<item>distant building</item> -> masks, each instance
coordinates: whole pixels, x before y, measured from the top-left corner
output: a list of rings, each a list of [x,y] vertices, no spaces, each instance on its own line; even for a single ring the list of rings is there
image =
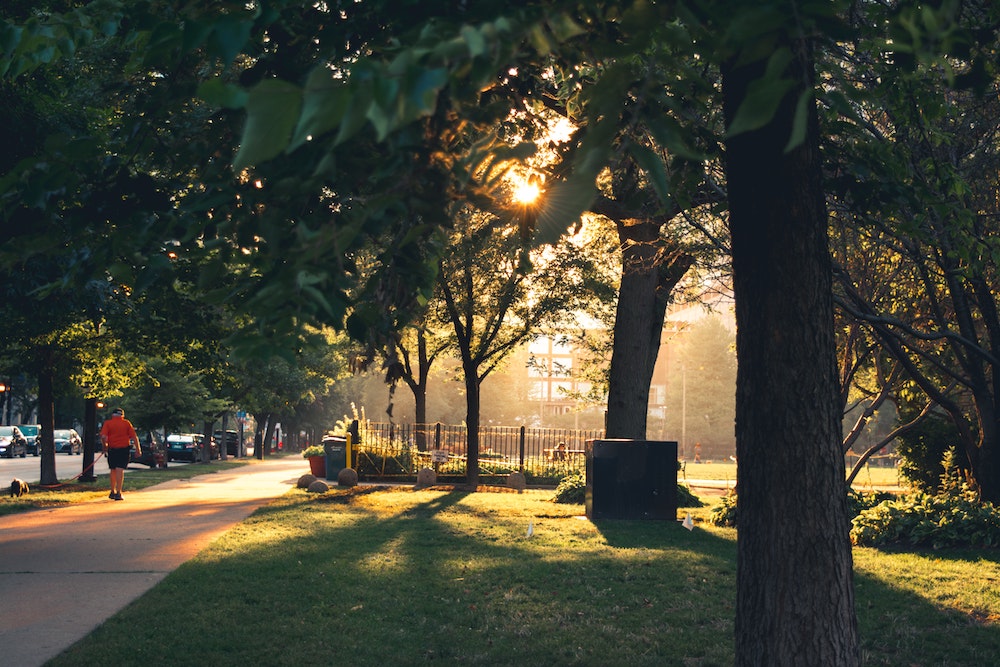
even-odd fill
[[[668,312],[661,337],[661,346],[650,385],[647,434],[650,438],[678,440],[683,450],[687,434],[685,425],[675,426],[681,421],[679,416],[669,414],[671,399],[683,394],[683,379],[670,371],[676,348],[691,324],[709,316],[717,316],[730,331],[735,331],[735,319],[732,296],[724,293],[716,293],[709,302],[671,308]],[[606,412],[606,405],[585,405],[576,399],[590,391],[592,385],[578,376],[584,358],[574,347],[572,342],[551,336],[540,336],[528,346],[529,361],[525,368],[528,384],[528,400],[537,404],[537,414],[544,426],[560,416],[581,412]],[[732,442],[719,444],[727,452],[732,449]]]

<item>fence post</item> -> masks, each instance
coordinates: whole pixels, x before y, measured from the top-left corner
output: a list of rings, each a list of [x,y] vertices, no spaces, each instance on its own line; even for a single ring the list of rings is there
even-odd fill
[[[435,425],[435,449],[441,449],[441,423],[437,422]]]
[[[525,449],[526,429],[523,423],[520,427],[519,440],[519,454],[520,472],[524,473],[525,461]]]

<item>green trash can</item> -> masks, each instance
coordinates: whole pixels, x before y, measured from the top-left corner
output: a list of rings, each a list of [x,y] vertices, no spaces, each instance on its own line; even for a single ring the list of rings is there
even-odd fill
[[[340,471],[347,467],[347,441],[346,437],[336,436],[326,436],[322,442],[325,454],[326,476],[327,480],[337,481]]]

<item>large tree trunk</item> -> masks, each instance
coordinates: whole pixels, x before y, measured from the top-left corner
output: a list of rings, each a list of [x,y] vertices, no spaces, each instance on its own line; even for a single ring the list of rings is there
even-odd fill
[[[659,349],[666,308],[670,293],[692,263],[692,259],[667,244],[660,236],[658,223],[649,221],[625,220],[616,222],[622,247],[622,271],[616,315],[612,356],[610,367],[606,437],[617,438],[646,439],[649,388]]]
[[[466,418],[467,434],[467,483],[470,489],[474,490],[478,487],[479,475],[479,434],[481,390],[476,368],[470,364],[465,363],[465,381],[467,412]]]
[[[787,76],[798,82],[783,99],[774,118],[762,128],[727,139],[726,162],[736,306],[738,371],[736,423],[739,497],[736,632],[737,666],[860,665],[845,489],[827,227],[814,104],[810,108],[806,143],[786,152],[797,96],[812,85],[814,72],[806,44],[788,42],[795,57]],[[763,75],[763,64],[734,63],[723,71],[724,109],[728,126],[748,93],[748,85]]]

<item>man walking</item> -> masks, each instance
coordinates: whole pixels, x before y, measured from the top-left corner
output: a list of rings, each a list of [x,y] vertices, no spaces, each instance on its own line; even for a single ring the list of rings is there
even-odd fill
[[[137,435],[131,422],[124,418],[124,411],[120,407],[113,410],[112,417],[104,422],[100,433],[110,472],[111,488],[109,498],[113,500],[122,500],[122,489],[124,477],[124,471],[130,460],[130,445],[134,440],[137,456],[141,455],[141,446]]]

